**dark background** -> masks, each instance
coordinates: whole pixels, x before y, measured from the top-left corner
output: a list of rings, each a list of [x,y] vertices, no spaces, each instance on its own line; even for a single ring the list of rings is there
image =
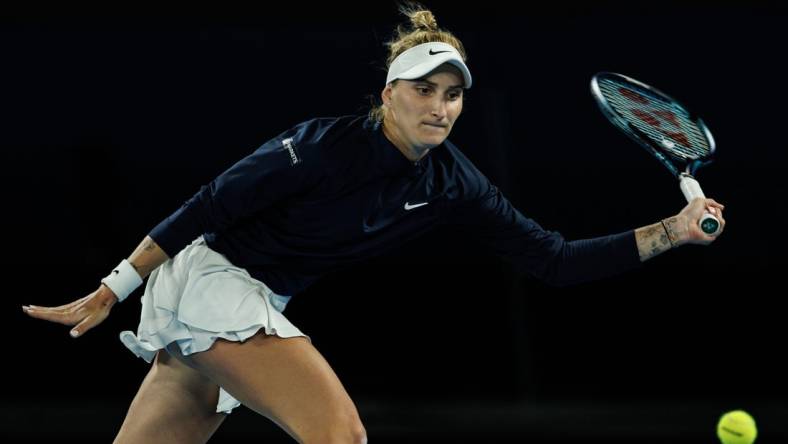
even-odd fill
[[[451,138],[525,215],[573,240],[636,228],[677,213],[685,202],[672,176],[603,119],[589,93],[589,77],[601,70],[625,73],[670,93],[702,116],[718,140],[717,162],[697,175],[707,195],[726,205],[726,233],[709,248],[689,246],[651,260],[645,267],[616,278],[567,288],[553,288],[511,272],[506,263],[453,232],[435,232],[382,257],[328,277],[291,301],[286,313],[328,359],[358,405],[373,442],[546,441],[715,442],[714,427],[721,412],[741,407],[753,413],[760,426],[760,442],[781,442],[788,438],[784,353],[783,278],[786,143],[781,135],[786,115],[786,10],[770,4],[599,4],[578,6],[563,2],[521,9],[490,2],[475,6],[429,2],[439,22],[465,43],[475,81]],[[245,8],[212,7],[14,11],[0,19],[2,155],[4,323],[7,329],[0,434],[6,443],[70,439],[110,441],[149,366],[122,347],[116,333],[137,326],[140,289],[103,324],[79,340],[70,339],[67,327],[29,319],[21,311],[22,304],[57,305],[82,297],[161,220],[215,176],[273,136],[307,118],[365,112],[385,81],[383,44],[401,18],[392,2]],[[263,437],[269,442],[288,442],[283,432],[245,409],[237,409],[211,442]]]

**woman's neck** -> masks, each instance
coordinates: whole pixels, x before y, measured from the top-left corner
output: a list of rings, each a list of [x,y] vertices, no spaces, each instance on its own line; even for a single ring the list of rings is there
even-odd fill
[[[430,151],[428,149],[421,153],[413,147],[405,143],[396,129],[391,129],[384,118],[382,125],[382,129],[385,136],[406,158],[412,162],[416,162],[426,155]]]

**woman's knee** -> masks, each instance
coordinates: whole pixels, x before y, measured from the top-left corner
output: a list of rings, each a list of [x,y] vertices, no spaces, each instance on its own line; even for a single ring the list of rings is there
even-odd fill
[[[314,433],[304,437],[300,440],[306,444],[367,444],[367,436],[366,431],[360,419],[356,416],[355,418],[349,418],[339,419],[327,427],[321,430],[315,430]]]
[[[351,431],[352,435],[351,436],[353,440],[352,442],[358,444],[367,444],[367,437],[366,430],[360,420],[359,420],[356,427]]]
[[[339,430],[315,436],[315,438],[307,439],[303,441],[306,444],[367,444],[367,440],[366,433],[361,429],[355,432],[344,430]]]

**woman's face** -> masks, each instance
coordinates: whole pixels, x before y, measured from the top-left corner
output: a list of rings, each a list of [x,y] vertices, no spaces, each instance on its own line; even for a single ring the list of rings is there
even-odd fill
[[[398,80],[386,86],[382,93],[382,99],[388,110],[384,124],[387,128],[394,144],[419,158],[430,149],[441,144],[448,136],[457,118],[461,113],[463,104],[463,79],[461,73],[453,65],[443,64],[423,79],[411,80]]]

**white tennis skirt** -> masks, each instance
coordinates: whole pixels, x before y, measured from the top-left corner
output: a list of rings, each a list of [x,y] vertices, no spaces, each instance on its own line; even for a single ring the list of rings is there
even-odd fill
[[[224,256],[208,247],[201,236],[172,258],[154,270],[149,276],[142,300],[142,312],[137,334],[130,331],[120,332],[120,341],[135,354],[148,362],[152,362],[158,350],[164,349],[168,345],[175,342],[184,356],[208,350],[219,337],[231,341],[244,341],[263,329],[266,334],[287,338],[299,336],[309,339],[282,314],[290,297],[276,294],[263,283],[255,279],[244,269],[231,264]],[[228,413],[241,404],[221,387],[216,411]]]

